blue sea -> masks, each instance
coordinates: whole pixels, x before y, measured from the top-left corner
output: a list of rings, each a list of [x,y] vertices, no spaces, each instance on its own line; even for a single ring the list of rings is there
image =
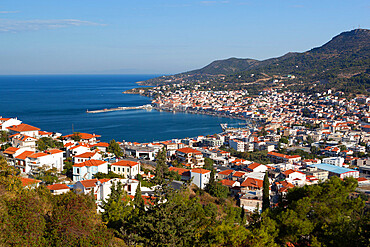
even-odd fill
[[[161,112],[154,110],[131,110],[90,114],[85,113],[87,109],[91,110],[129,106],[139,106],[150,103],[151,99],[140,95],[122,94],[123,91],[139,86],[134,82],[146,80],[157,76],[155,75],[31,75],[27,76],[0,76],[0,116],[7,117],[17,117],[25,123],[38,127],[45,131],[59,132],[64,135],[69,134],[73,131],[100,134],[102,142],[113,139],[120,141],[124,140],[128,141],[147,142],[212,134],[221,132],[220,123],[238,124],[239,120],[194,114]]]

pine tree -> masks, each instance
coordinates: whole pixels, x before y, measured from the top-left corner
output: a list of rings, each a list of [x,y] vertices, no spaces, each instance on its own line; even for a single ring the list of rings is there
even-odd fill
[[[268,172],[266,171],[263,183],[263,191],[262,206],[262,210],[265,211],[268,207],[269,209],[270,204],[269,195],[269,185]]]
[[[162,183],[164,179],[165,174],[169,173],[168,172],[168,167],[166,163],[167,158],[166,154],[166,150],[164,147],[162,150],[157,153],[156,160],[156,168],[155,172],[156,180],[160,183]]]

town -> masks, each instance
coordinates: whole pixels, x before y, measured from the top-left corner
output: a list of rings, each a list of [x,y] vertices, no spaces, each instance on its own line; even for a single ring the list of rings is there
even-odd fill
[[[67,135],[55,132],[48,132],[27,124],[16,118],[0,117],[2,155],[6,158],[8,165],[17,168],[23,187],[34,188],[44,184],[55,195],[72,191],[76,193],[94,193],[98,212],[105,210],[100,206],[109,198],[112,186],[118,183],[125,184],[124,189],[132,200],[138,190],[147,204],[154,196],[160,180],[155,176],[162,176],[175,189],[188,182],[205,191],[210,181],[215,180],[223,188],[227,196],[235,198],[242,209],[249,214],[262,211],[263,184],[266,176],[269,183],[269,207],[274,207],[286,194],[291,188],[320,183],[334,176],[341,178],[352,177],[358,181],[360,191],[368,193],[370,189],[370,98],[363,96],[349,99],[341,92],[334,93],[330,91],[314,95],[308,95],[275,89],[265,90],[255,97],[250,97],[247,91],[199,91],[196,86],[192,89],[184,89],[179,83],[172,92],[164,92],[165,86],[153,88],[150,92],[160,96],[153,99],[152,106],[159,110],[176,111],[231,117],[240,119],[246,123],[234,128],[224,127],[222,132],[211,135],[149,143],[142,143],[122,141],[100,142],[101,135],[75,132]],[[159,154],[164,154],[166,175],[158,174],[158,158]]]

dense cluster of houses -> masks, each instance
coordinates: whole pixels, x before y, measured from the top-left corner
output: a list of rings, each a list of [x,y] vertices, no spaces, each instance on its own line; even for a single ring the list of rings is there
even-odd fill
[[[300,93],[284,92],[280,93],[273,89],[265,90],[259,97],[251,98],[246,91],[208,91],[186,90],[179,87],[178,91],[163,93],[153,102],[154,106],[183,111],[190,110],[200,110],[206,112],[219,113],[248,120],[249,125],[245,128],[230,128],[219,134],[149,143],[128,142],[124,141],[118,143],[123,153],[123,159],[118,159],[108,151],[109,144],[99,141],[100,135],[85,133],[80,133],[77,141],[75,134],[65,135],[58,133],[43,131],[36,127],[24,123],[16,118],[0,118],[0,130],[8,132],[9,141],[0,145],[11,145],[2,152],[9,164],[19,169],[24,187],[36,186],[43,181],[33,179],[43,169],[53,169],[60,174],[64,168],[65,161],[72,162],[72,179],[65,179],[60,183],[47,186],[55,195],[73,190],[77,193],[93,193],[98,205],[108,198],[111,187],[119,182],[123,184],[129,196],[134,196],[139,183],[138,175],[146,179],[154,178],[153,174],[143,172],[141,168],[143,162],[154,161],[158,152],[165,147],[167,154],[167,162],[170,171],[177,172],[183,181],[190,181],[203,190],[210,180],[211,172],[206,166],[206,159],[211,159],[216,170],[215,178],[218,182],[230,189],[230,194],[239,198],[241,207],[248,211],[261,210],[263,181],[267,172],[270,184],[270,193],[272,205],[291,188],[297,186],[312,185],[336,175],[341,178],[354,177],[362,184],[369,181],[366,177],[370,176],[370,160],[367,154],[370,144],[370,98],[360,97],[349,100],[342,98],[340,92],[334,95],[330,92],[310,96]],[[265,161],[261,163],[232,156],[228,148],[233,149],[238,152],[256,152],[265,151]],[[298,155],[288,155],[278,151],[283,149],[301,149],[309,153],[314,152],[323,158],[307,159]],[[60,148],[50,148],[43,151],[38,150],[37,141],[43,137],[47,137],[60,143]],[[107,174],[111,172],[121,175],[123,178],[105,179],[96,179],[96,173]],[[154,188],[141,187],[143,197],[153,194]]]

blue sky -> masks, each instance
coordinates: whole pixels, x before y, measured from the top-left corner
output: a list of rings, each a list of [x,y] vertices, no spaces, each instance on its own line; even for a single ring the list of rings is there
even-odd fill
[[[305,51],[323,44],[339,33],[356,28],[370,28],[370,2],[366,0],[232,0],[225,1],[163,0],[0,0],[0,74],[48,74],[99,73],[124,73],[168,74],[182,72],[202,67],[214,60],[233,57],[263,59],[280,56],[290,51]]]

